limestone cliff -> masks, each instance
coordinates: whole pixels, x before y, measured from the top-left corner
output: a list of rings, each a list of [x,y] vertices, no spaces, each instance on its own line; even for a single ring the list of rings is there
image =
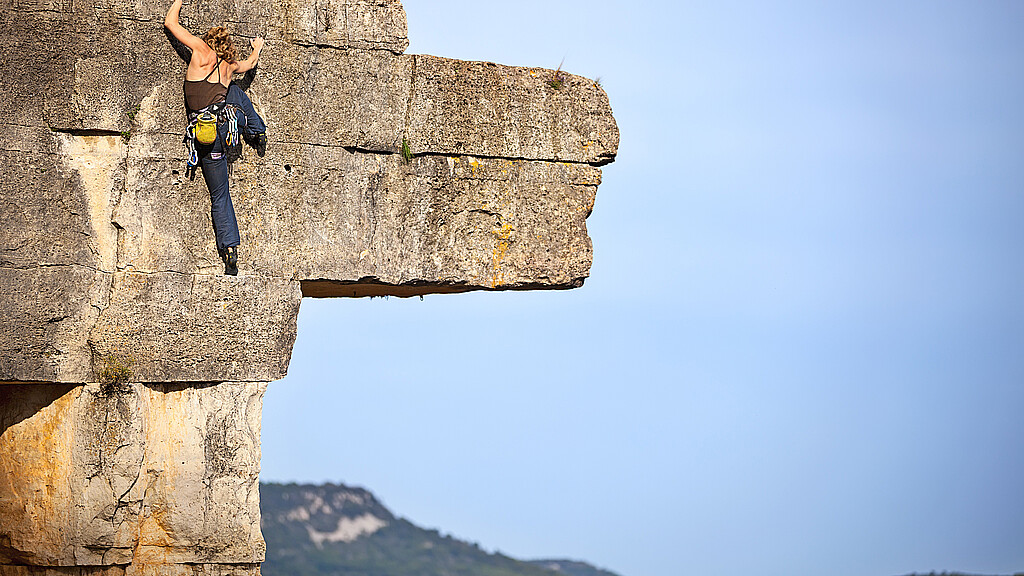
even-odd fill
[[[181,23],[198,33],[213,23],[228,23],[238,35],[268,38],[260,68],[243,82],[268,123],[270,144],[264,159],[249,152],[235,164],[230,184],[242,235],[239,277],[223,277],[209,219],[209,196],[201,179],[186,179],[181,86],[186,62],[161,26],[167,4],[150,0],[0,0],[0,175],[0,500],[0,574],[255,574],[264,554],[258,510],[259,422],[263,390],[287,371],[301,297],[401,296],[474,290],[557,289],[579,287],[588,274],[592,253],[585,222],[592,209],[602,166],[615,158],[619,135],[604,91],[591,80],[547,70],[403,54],[408,44],[404,11],[397,0],[207,1],[185,3]],[[130,383],[100,384],[105,360],[131,361]],[[407,161],[400,153],[405,142],[415,156]]]

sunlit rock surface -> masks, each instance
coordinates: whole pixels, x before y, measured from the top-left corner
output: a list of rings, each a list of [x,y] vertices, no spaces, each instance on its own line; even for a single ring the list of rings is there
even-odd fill
[[[265,383],[175,384],[147,383],[111,387],[100,384],[8,384],[0,389],[0,565],[75,566],[200,564],[254,564],[262,561],[266,549],[259,528],[259,499],[260,419]]]
[[[408,296],[476,290],[579,288],[589,274],[593,251],[586,227],[604,166],[615,158],[619,135],[605,92],[591,80],[554,71],[404,54],[408,45],[405,14],[398,0],[288,0],[270,3],[186,2],[181,22],[195,33],[225,21],[240,35],[268,38],[261,65],[244,83],[269,126],[267,155],[260,159],[249,149],[234,166],[230,187],[242,235],[239,277],[224,276],[214,243],[206,186],[185,176],[181,83],[186,63],[161,26],[167,3],[150,0],[0,0],[0,173],[0,526],[0,575],[87,574],[255,574],[264,555],[258,514],[259,414],[264,383],[283,377],[288,367],[301,297]],[[99,385],[104,362],[112,357],[130,366],[130,384]]]

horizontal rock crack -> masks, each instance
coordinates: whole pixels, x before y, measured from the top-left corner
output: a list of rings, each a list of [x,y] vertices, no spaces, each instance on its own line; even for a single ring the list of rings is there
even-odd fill
[[[520,156],[508,156],[477,154],[468,152],[456,153],[428,151],[414,153],[412,158],[425,157],[441,157],[446,158],[467,157],[491,160],[538,162],[562,164],[588,165],[598,167],[603,166],[614,161],[614,157],[610,158],[605,158],[595,162],[589,162],[567,159],[535,158]],[[396,151],[386,150],[377,150],[348,145],[289,140],[270,140],[270,143],[276,143],[329,148],[340,148],[352,153],[391,156],[400,153]]]
[[[398,51],[384,47],[378,47],[370,46],[366,47],[358,46],[340,46],[329,44],[303,42],[292,40],[287,43],[297,46],[307,48],[330,49],[346,52],[350,50],[377,51],[388,52],[397,55],[402,55],[404,51]],[[366,44],[372,44],[370,41]]]

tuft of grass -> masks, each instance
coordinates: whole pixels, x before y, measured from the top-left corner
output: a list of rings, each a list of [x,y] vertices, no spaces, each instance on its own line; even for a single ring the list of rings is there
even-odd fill
[[[562,70],[562,66],[564,65],[564,58],[554,73],[553,78],[546,83],[555,90],[560,90],[565,84],[568,78]]]
[[[99,372],[99,380],[102,386],[107,389],[118,388],[131,381],[134,375],[132,367],[135,362],[134,358],[128,357],[121,357],[111,354],[104,358],[102,367]]]
[[[401,154],[403,158],[407,164],[411,161],[414,156],[407,140],[404,136],[401,149]]]
[[[598,76],[594,81],[594,83],[595,87],[603,87],[602,81],[602,77]]]
[[[134,127],[135,120],[141,108],[141,105],[137,105],[127,113],[127,117],[129,121],[129,129],[121,132],[120,134],[124,142],[127,143],[129,142],[132,136],[132,127]]]

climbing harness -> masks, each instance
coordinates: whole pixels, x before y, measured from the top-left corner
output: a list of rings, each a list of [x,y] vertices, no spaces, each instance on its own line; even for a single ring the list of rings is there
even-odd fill
[[[224,135],[224,146],[226,150],[236,148],[240,142],[240,136],[237,116],[242,110],[234,105],[221,101],[196,111],[189,111],[189,122],[186,128],[183,140],[188,154],[187,168],[193,175],[200,161],[200,147],[207,147],[213,145],[219,135],[219,124],[226,123],[227,129]]]
[[[184,142],[188,154],[187,165],[187,173],[190,179],[193,178],[200,161],[200,146],[207,147],[214,145],[219,135],[219,126],[226,122],[227,128],[224,138],[224,147],[230,162],[237,158],[240,154],[240,140],[237,117],[241,109],[224,101],[219,101],[198,110],[188,112],[188,122],[185,129]],[[215,70],[211,70],[202,81],[186,81],[186,85],[190,82],[207,82]],[[218,83],[220,78],[220,64],[221,60],[218,56],[215,68],[218,74]]]

